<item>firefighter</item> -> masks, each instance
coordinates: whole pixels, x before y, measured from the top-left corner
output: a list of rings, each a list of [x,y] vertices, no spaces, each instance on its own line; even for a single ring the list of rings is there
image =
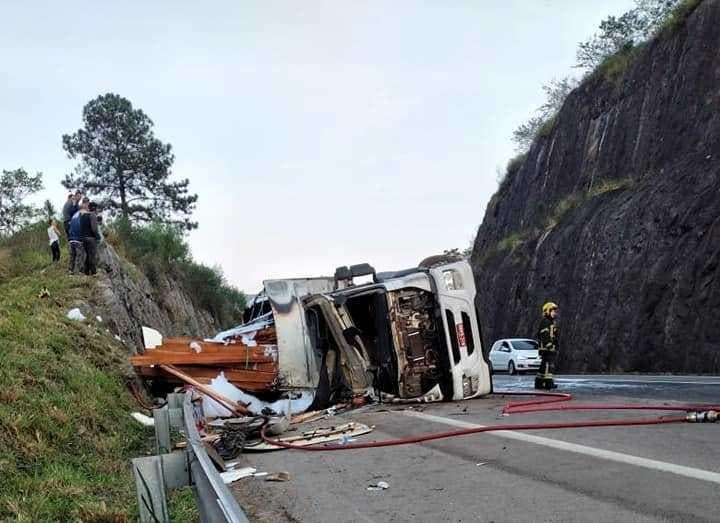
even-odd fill
[[[541,360],[541,364],[535,379],[535,389],[552,389],[556,387],[553,378],[552,372],[556,356],[559,348],[558,341],[558,330],[556,324],[556,319],[558,312],[558,306],[552,302],[548,302],[543,305],[542,310],[543,316],[537,336],[540,344],[539,349]]]

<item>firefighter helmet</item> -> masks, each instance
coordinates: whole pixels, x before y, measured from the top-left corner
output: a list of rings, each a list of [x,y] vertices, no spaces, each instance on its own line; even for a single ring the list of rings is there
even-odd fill
[[[553,302],[548,302],[543,305],[542,310],[542,311],[544,315],[548,315],[552,310],[557,310],[558,308],[557,304]]]

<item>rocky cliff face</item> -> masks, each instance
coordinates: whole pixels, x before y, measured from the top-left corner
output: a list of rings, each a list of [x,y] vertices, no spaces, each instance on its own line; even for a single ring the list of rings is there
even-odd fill
[[[91,304],[83,304],[88,305],[92,314],[98,314],[103,320],[103,324],[122,339],[131,350],[142,348],[141,326],[147,326],[158,330],[166,336],[195,336],[204,337],[215,334],[219,329],[210,313],[195,306],[190,296],[175,279],[167,275],[162,275],[157,278],[154,284],[133,265],[119,256],[112,246],[103,243],[99,251],[98,274],[96,278]]]
[[[486,345],[500,337],[535,336],[541,304],[549,299],[560,303],[561,352],[559,365],[562,370],[603,371],[608,370],[696,372],[720,372],[720,29],[720,0],[704,0],[681,26],[658,37],[639,52],[627,69],[613,76],[597,74],[571,93],[549,133],[535,141],[523,162],[510,172],[489,204],[477,236],[471,260],[475,271]]]

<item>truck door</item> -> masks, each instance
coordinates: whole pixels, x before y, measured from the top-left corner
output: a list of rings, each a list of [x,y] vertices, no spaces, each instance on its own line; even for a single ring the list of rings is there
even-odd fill
[[[334,288],[334,278],[304,278],[298,279],[265,280],[263,284],[272,308],[278,342],[278,378],[281,387],[314,389],[318,386],[320,361],[312,346],[301,301],[304,296],[331,292]]]
[[[472,271],[467,261],[459,261],[429,269],[435,285],[448,348],[453,384],[453,400],[465,399],[491,393],[492,383],[488,365],[482,350],[482,344],[475,306],[476,291]]]

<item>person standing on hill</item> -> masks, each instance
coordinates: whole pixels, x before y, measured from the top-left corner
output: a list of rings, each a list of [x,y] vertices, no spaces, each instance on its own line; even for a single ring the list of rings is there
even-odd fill
[[[72,217],[69,223],[68,241],[69,249],[69,262],[68,271],[71,275],[75,274],[77,260],[83,249],[82,236],[81,231],[80,212],[76,212]]]
[[[544,304],[542,309],[543,315],[537,337],[539,342],[539,351],[541,359],[541,364],[535,379],[535,389],[552,389],[556,387],[552,373],[556,356],[559,349],[559,334],[556,324],[556,320],[558,312],[558,306],[552,302],[548,302]]]
[[[47,232],[48,234],[50,248],[52,256],[52,261],[57,263],[60,259],[60,248],[59,244],[60,236],[60,232],[58,229],[56,221],[53,219],[49,219]]]
[[[71,192],[68,196],[66,201],[63,206],[62,211],[62,216],[64,229],[67,237],[69,240],[70,234],[70,222],[72,218],[79,209],[76,198]]]
[[[86,196],[82,202],[81,210],[79,214],[80,218],[80,229],[82,245],[85,252],[85,262],[83,272],[87,275],[95,275],[97,271],[97,244],[100,239],[96,213],[90,210],[95,207]]]

